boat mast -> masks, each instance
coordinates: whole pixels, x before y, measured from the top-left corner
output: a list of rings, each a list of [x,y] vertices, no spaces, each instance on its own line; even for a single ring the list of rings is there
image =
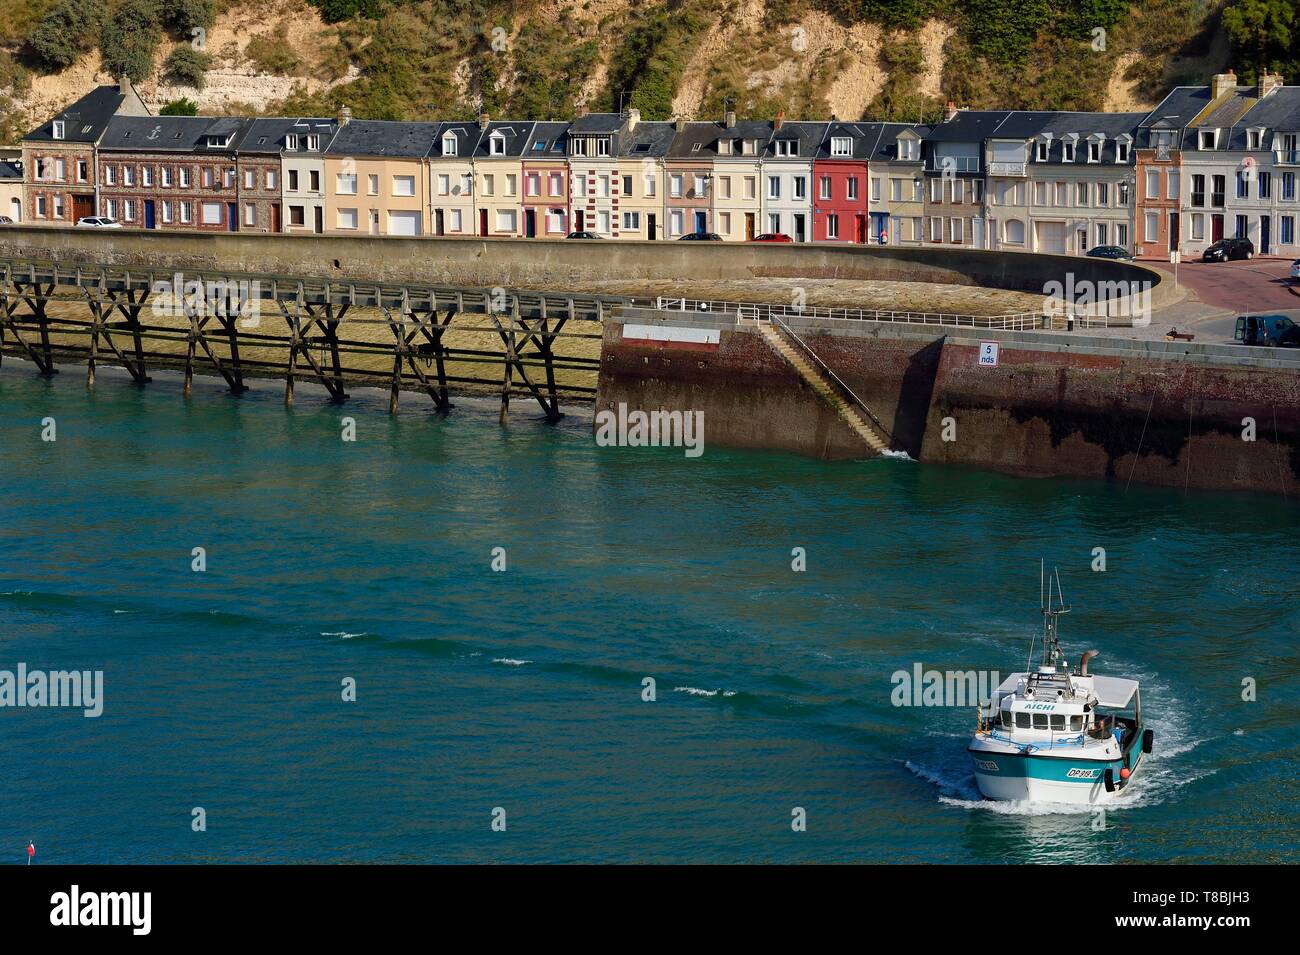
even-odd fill
[[[1061,666],[1065,661],[1059,644],[1058,631],[1059,616],[1070,611],[1064,603],[1059,577],[1059,569],[1054,568],[1055,581],[1057,594],[1056,609],[1052,608],[1051,578],[1047,580],[1046,604],[1040,601],[1041,609],[1044,619],[1044,633],[1043,666]],[[1041,594],[1041,571],[1040,573],[1040,596]]]

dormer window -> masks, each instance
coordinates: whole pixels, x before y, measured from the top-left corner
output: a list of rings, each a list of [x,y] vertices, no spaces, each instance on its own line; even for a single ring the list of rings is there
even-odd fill
[[[723,139],[718,141],[718,155],[732,155],[733,151],[733,141],[731,140]]]
[[[775,155],[781,157],[794,157],[798,156],[798,144],[797,140],[789,139],[779,139],[774,142]]]
[[[1131,143],[1128,139],[1124,138],[1116,139],[1116,163],[1124,163],[1128,162]]]
[[[498,131],[493,133],[489,139],[489,149],[490,155],[497,156],[505,155],[505,138],[504,134]]]
[[[52,124],[52,138],[58,140],[64,139],[66,132],[65,121],[61,120],[55,120]]]
[[[218,135],[209,135],[205,137],[205,143],[208,148],[223,148],[228,146],[234,134],[224,136]]]
[[[1035,143],[1035,160],[1038,162],[1047,162],[1049,157],[1050,140],[1041,139]]]
[[[458,156],[458,145],[456,136],[449,133],[442,138],[442,156]]]
[[[1103,141],[1099,139],[1090,139],[1087,145],[1088,154],[1087,161],[1091,163],[1100,162],[1102,149]]]
[[[1264,129],[1251,129],[1247,131],[1247,149],[1253,151],[1261,150],[1263,146]]]
[[[752,156],[757,154],[757,140],[750,139],[742,140],[742,155]]]
[[[1216,148],[1217,144],[1217,137],[1218,129],[1213,130],[1200,130],[1198,140],[1199,149],[1204,150],[1212,150]]]
[[[319,136],[316,134],[310,134],[305,137],[305,148],[309,151],[317,151],[319,148]]]
[[[610,137],[599,137],[596,141],[596,156],[601,157],[607,157],[611,155],[611,142]]]
[[[288,134],[286,137],[286,142],[285,147],[287,151],[297,151],[299,148],[299,138],[298,134]]]
[[[852,153],[852,143],[850,137],[833,137],[831,141],[831,155],[835,157],[849,157]]]
[[[1068,139],[1063,142],[1063,162],[1075,162],[1075,151],[1076,143],[1073,139]]]
[[[898,140],[899,159],[915,161],[918,157],[918,152],[919,142],[910,138]]]

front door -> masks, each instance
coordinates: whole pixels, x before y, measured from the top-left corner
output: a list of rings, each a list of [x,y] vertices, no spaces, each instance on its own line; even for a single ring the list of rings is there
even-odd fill
[[[370,218],[370,232],[373,236],[379,234],[380,223],[379,210],[375,209],[369,210]]]
[[[536,238],[536,211],[533,209],[527,209],[525,212],[525,238]]]
[[[1175,251],[1179,249],[1180,233],[1180,214],[1172,211],[1169,215],[1169,243],[1170,251]]]
[[[1076,239],[1077,245],[1076,252],[1080,254],[1086,253],[1089,248],[1086,228],[1076,230]]]
[[[156,209],[154,200],[145,200],[143,209],[144,213],[144,227],[147,229],[156,229]]]
[[[279,233],[282,231],[282,219],[281,204],[273,201],[270,205],[270,232]]]
[[[1261,216],[1260,223],[1260,241],[1258,253],[1262,255],[1266,255],[1270,254],[1271,234],[1271,216]]]
[[[314,206],[314,232],[317,234],[323,234],[323,206]]]
[[[236,203],[232,202],[227,202],[227,218],[228,230],[232,232],[238,231],[238,208]]]
[[[805,216],[802,214],[793,214],[794,241],[801,243],[806,240],[805,221]]]
[[[85,194],[74,194],[73,199],[73,208],[74,222],[82,218],[95,215],[94,206],[94,199],[93,195]]]
[[[1223,238],[1224,230],[1224,214],[1212,214],[1212,228],[1211,235],[1212,241],[1218,241]]]
[[[488,236],[488,210],[482,208],[479,212],[479,236]]]
[[[657,239],[657,220],[655,212],[647,214],[647,231],[648,239],[653,241]]]
[[[574,230],[578,232],[585,231],[585,213],[581,210],[575,210],[574,215]]]
[[[445,234],[445,228],[444,211],[440,209],[435,210],[434,227],[435,235],[442,236]]]
[[[707,213],[702,210],[697,210],[694,214],[695,229],[693,230],[697,233],[704,233],[707,229]]]
[[[745,241],[752,241],[755,236],[755,214],[748,211],[745,215]]]

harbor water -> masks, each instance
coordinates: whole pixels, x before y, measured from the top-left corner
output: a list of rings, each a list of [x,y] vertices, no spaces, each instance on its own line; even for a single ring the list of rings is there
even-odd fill
[[[141,388],[109,368],[90,392],[75,367],[46,382],[27,364],[7,360],[0,372],[0,669],[103,671],[102,715],[56,707],[0,707],[0,858],[21,864],[30,838],[42,863],[529,862],[1296,862],[1300,701],[1300,501],[1289,497],[1198,493],[1093,481],[1030,480],[891,459],[839,463],[710,447],[695,459],[675,448],[597,448],[584,408],[552,427],[521,399],[502,428],[493,402],[463,398],[445,420],[413,393],[390,418],[386,395],[359,390],[341,407],[305,386],[290,410],[271,381],[236,399],[202,378],[188,399],[172,374]],[[1095,673],[1138,678],[1155,748],[1126,797],[1104,813],[981,801],[965,749],[976,720],[972,706],[894,706],[892,674],[914,668],[1010,672],[1023,667],[1038,616],[1039,558],[1059,567],[1069,613],[1060,630],[1069,657],[1096,647]]]

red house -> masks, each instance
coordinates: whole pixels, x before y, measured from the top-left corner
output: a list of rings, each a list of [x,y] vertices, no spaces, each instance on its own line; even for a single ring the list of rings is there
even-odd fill
[[[879,136],[878,124],[831,122],[815,156],[813,166],[812,198],[813,210],[812,235],[814,241],[840,242],[862,244],[879,240],[870,227],[868,158]]]

